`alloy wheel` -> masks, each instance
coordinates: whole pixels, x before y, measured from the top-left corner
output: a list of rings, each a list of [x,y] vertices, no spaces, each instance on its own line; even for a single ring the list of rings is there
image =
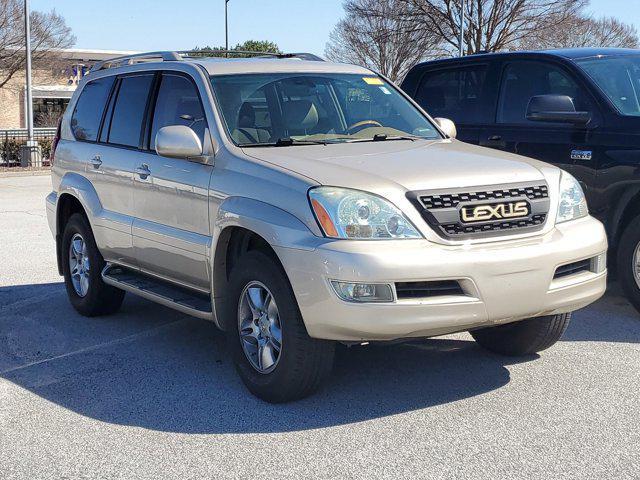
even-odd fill
[[[89,289],[90,277],[89,279],[90,265],[86,242],[80,234],[76,233],[72,237],[69,248],[69,268],[71,280],[76,294],[81,297],[85,297]]]
[[[277,365],[282,353],[282,327],[278,309],[273,295],[265,285],[257,281],[252,281],[246,285],[240,296],[238,308],[238,326],[242,348],[245,355],[254,369],[260,373],[267,374],[273,371]]]

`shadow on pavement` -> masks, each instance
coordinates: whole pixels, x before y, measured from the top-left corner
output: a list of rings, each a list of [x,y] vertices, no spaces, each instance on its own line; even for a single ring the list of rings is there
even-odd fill
[[[433,339],[410,344],[344,349],[339,351],[333,375],[325,389],[308,399],[284,405],[269,405],[251,396],[240,382],[227,355],[223,336],[212,324],[188,317],[129,295],[120,313],[114,316],[88,319],[78,316],[70,306],[61,283],[0,288],[0,376],[60,406],[101,421],[163,431],[190,433],[238,433],[294,431],[353,423],[447,403],[496,390],[510,381],[507,367],[513,360],[483,352],[471,341],[447,338]],[[569,333],[569,340],[595,338],[603,322],[586,325],[579,319]],[[638,341],[639,321],[631,337],[623,341]]]

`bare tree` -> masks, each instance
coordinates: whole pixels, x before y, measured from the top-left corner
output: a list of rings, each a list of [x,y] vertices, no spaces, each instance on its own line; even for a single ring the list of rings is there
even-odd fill
[[[429,55],[433,56],[439,54],[438,41],[431,31],[415,26],[407,5],[398,0],[345,0],[344,5],[346,16],[336,26],[330,36],[330,40],[325,49],[325,55],[331,60],[362,65],[377,71],[395,81],[401,79],[412,66]]]
[[[558,28],[545,32],[545,35],[533,35],[523,40],[518,47],[532,49],[580,47],[606,47],[629,48],[638,48],[640,43],[636,29],[631,25],[612,17],[595,18],[590,16],[576,15],[566,19]]]
[[[24,9],[23,2],[19,0],[0,0],[0,88],[6,85],[16,73],[24,68],[25,58],[24,51],[25,47],[24,28]],[[34,11],[30,13],[32,58],[35,63],[41,65],[51,58],[52,62],[57,61],[56,55],[49,55],[52,51],[71,47],[75,42],[75,38],[72,34],[63,17],[53,11],[46,13]]]
[[[530,36],[543,37],[549,32],[557,31],[567,20],[577,15],[587,4],[589,0],[466,0],[464,43],[466,55],[482,51],[495,51],[514,48],[522,44]],[[461,0],[397,0],[407,6],[403,14],[415,27],[423,30],[436,32],[451,53],[459,51],[460,10]]]

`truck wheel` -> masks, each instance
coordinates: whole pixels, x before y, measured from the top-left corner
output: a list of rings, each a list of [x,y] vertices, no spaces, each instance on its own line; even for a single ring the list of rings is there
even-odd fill
[[[242,256],[230,274],[227,331],[229,344],[236,368],[243,382],[252,393],[263,400],[273,403],[285,402],[302,398],[316,391],[331,372],[335,347],[333,342],[309,337],[291,287],[281,266],[266,254],[256,251],[250,251]]]
[[[71,216],[65,227],[62,240],[63,270],[66,288],[71,304],[81,315],[89,317],[114,313],[120,308],[125,295],[124,291],[105,284],[102,280],[101,273],[105,263],[97,247],[88,221],[84,215],[75,213]]]
[[[571,313],[532,318],[507,324],[470,331],[476,342],[486,349],[499,354],[510,356],[518,356],[529,355],[547,349],[556,343],[564,333],[570,322]]]
[[[619,280],[626,297],[636,310],[640,311],[640,215],[629,223],[621,236],[617,251],[617,276]]]

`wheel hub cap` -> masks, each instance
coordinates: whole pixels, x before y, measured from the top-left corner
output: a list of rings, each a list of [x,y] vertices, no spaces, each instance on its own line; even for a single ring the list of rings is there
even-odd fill
[[[69,268],[72,284],[77,295],[81,297],[85,297],[89,289],[89,283],[90,263],[86,243],[81,235],[77,233],[71,239],[69,250]]]
[[[240,335],[240,341],[245,355],[254,369],[261,373],[269,373],[274,370],[280,358],[282,349],[282,335],[281,324],[278,309],[272,294],[265,285],[256,281],[252,281],[244,288],[240,296],[238,308],[238,327]]]

